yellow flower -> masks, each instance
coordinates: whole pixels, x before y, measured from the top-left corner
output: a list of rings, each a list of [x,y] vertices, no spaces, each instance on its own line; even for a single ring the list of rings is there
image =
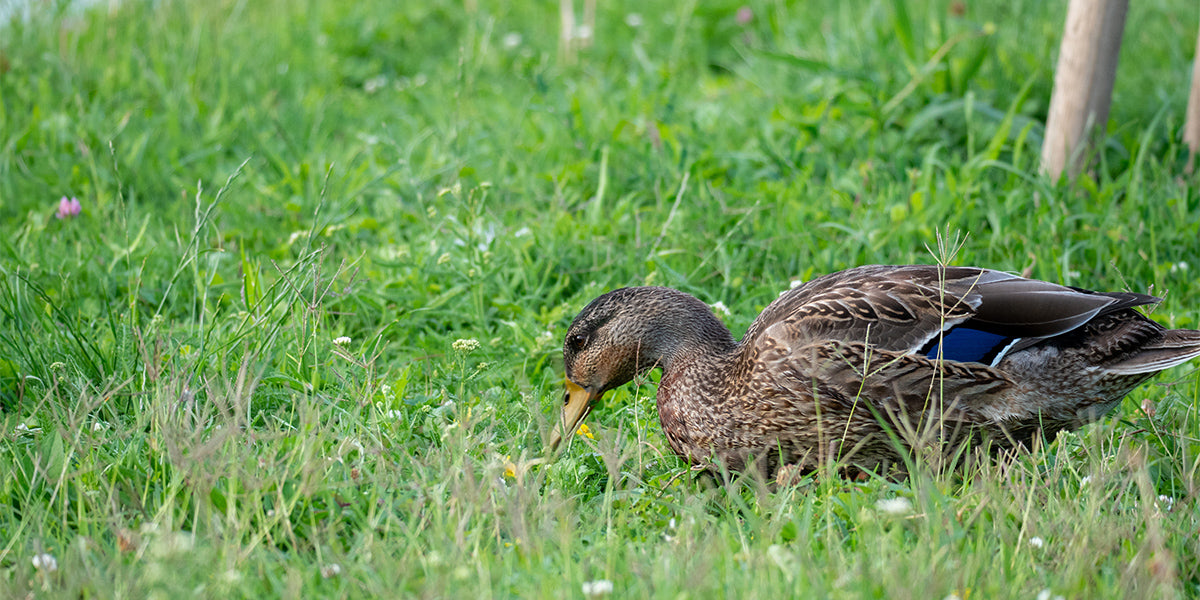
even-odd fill
[[[511,460],[510,456],[506,455],[504,457],[505,465],[504,476],[515,479],[516,475],[516,466]]]
[[[586,424],[581,424],[577,431],[577,435],[585,436],[589,439],[595,439],[594,436]]]

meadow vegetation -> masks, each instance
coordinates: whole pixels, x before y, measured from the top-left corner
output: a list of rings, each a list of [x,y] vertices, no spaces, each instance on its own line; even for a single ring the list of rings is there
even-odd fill
[[[629,284],[668,284],[724,306],[735,336],[790,282],[861,264],[937,262],[986,266],[1091,289],[1146,291],[1166,298],[1152,316],[1170,327],[1200,328],[1200,194],[1180,138],[1198,18],[1193,1],[1145,0],[1131,6],[1110,123],[1094,168],[1073,184],[1041,177],[1037,160],[1066,4],[1062,2],[831,1],[598,2],[595,25],[561,41],[558,2],[127,0],[80,11],[47,1],[34,16],[0,25],[0,594],[11,597],[656,597],[1101,598],[1200,597],[1200,376],[1191,364],[1144,384],[1104,421],[1007,461],[949,473],[920,467],[910,479],[811,477],[780,487],[748,477],[717,485],[673,456],[656,421],[653,376],[610,394],[556,463],[538,464],[562,395],[561,338],[573,314],[600,292]]]

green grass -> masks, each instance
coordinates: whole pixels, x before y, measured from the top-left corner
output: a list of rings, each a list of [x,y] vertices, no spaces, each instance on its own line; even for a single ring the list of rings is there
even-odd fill
[[[1106,143],[1089,178],[1055,185],[1038,174],[1037,159],[1065,8],[1059,3],[749,2],[754,19],[738,24],[739,2],[600,3],[592,47],[560,51],[557,3],[127,1],[81,13],[49,9],[0,33],[0,590],[8,597],[580,597],[585,581],[611,580],[616,598],[803,597],[984,598],[1200,597],[1200,375],[1184,366],[1135,391],[1108,419],[1005,464],[986,464],[955,475],[919,470],[909,481],[814,479],[778,489],[749,478],[715,486],[671,455],[654,413],[653,380],[611,393],[567,454],[550,466],[535,466],[561,398],[561,337],[574,312],[607,288],[652,282],[677,287],[731,308],[727,322],[738,336],[788,282],[865,263],[934,262],[939,237],[966,239],[953,260],[1085,287],[1153,292],[1166,298],[1154,318],[1175,327],[1200,327],[1200,193],[1179,140],[1197,24],[1194,3],[1154,0],[1131,6]],[[53,215],[60,196],[79,197],[83,215],[61,221]],[[910,498],[912,513],[890,517],[877,501]],[[42,552],[56,557],[57,571],[33,567]]]

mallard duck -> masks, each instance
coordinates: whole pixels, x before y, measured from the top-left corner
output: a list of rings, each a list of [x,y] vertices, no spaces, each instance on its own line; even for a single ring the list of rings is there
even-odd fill
[[[1162,370],[1200,356],[1200,331],[1165,328],[1133,308],[1160,302],[1159,298],[1137,293],[1088,291],[981,268],[934,266],[864,266],[816,278],[782,294],[763,311],[738,342],[703,301],[665,286],[616,289],[595,299],[580,312],[567,331],[563,350],[567,382],[560,422],[550,441],[552,449],[577,428],[603,394],[654,368],[663,369],[656,400],[662,428],[673,450],[694,465],[745,471],[752,462],[770,474],[785,465],[808,470],[829,461],[847,468],[874,470],[903,466],[902,456],[920,444],[947,455],[966,444],[1008,449],[1098,420],[1135,387]]]

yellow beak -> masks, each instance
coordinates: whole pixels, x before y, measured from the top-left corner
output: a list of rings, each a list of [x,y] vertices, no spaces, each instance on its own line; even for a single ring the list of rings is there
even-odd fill
[[[568,379],[565,383],[566,390],[564,394],[564,401],[559,422],[550,440],[550,450],[555,451],[564,438],[571,435],[591,410],[593,402],[599,398],[600,394],[594,394],[579,386]]]

